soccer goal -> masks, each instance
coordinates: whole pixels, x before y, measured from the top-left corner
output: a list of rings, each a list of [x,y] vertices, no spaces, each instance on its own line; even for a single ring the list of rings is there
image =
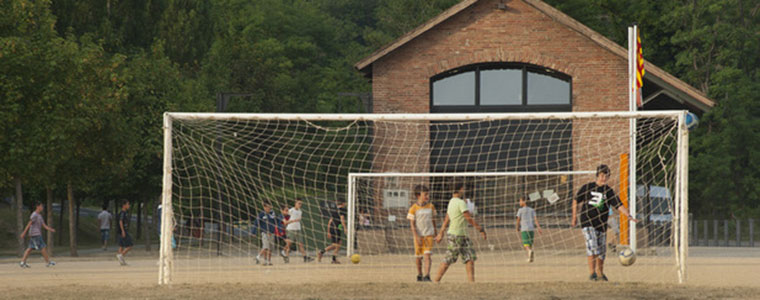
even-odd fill
[[[355,281],[405,281],[417,275],[415,248],[407,212],[416,201],[415,186],[427,187],[437,232],[441,227],[455,182],[465,182],[467,203],[476,221],[487,230],[488,240],[483,240],[472,227],[468,232],[477,256],[477,281],[551,281],[586,280],[586,245],[579,226],[571,227],[572,204],[581,186],[596,180],[596,168],[604,163],[611,171],[607,183],[638,222],[634,223],[613,211],[608,213],[605,273],[614,281],[685,282],[688,247],[688,132],[683,111],[651,111],[643,112],[606,112],[502,114],[283,114],[165,113],[164,118],[164,162],[159,283],[267,281],[327,282],[347,277]],[[516,219],[521,200],[535,211],[537,224],[533,240],[534,260],[530,263]],[[633,266],[621,267],[616,250],[634,248],[638,259]],[[447,252],[445,242],[432,246],[433,274]],[[358,265],[346,258],[353,254],[361,255]],[[458,275],[447,275],[449,281]]]

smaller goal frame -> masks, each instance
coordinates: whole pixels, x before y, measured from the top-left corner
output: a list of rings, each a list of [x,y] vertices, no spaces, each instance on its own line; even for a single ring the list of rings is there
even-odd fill
[[[357,195],[354,187],[357,178],[376,177],[472,177],[479,176],[483,177],[494,176],[511,176],[560,175],[593,175],[596,171],[526,171],[522,172],[518,171],[511,172],[422,172],[408,173],[396,172],[374,173],[348,173],[347,211],[348,225],[347,233],[347,257],[349,257],[354,253],[355,229],[355,212]]]

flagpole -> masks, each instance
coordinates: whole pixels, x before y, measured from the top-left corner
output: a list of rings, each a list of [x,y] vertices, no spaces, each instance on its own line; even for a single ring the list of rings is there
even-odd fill
[[[628,82],[629,90],[629,109],[632,113],[637,111],[637,95],[638,89],[637,84],[638,62],[637,47],[638,27],[635,23],[628,28],[629,52],[629,78]],[[636,165],[636,119],[632,117],[629,121],[629,148],[629,197],[629,211],[632,218],[636,219],[637,205]],[[636,223],[629,220],[629,244],[631,249],[635,252],[637,247],[636,228]]]

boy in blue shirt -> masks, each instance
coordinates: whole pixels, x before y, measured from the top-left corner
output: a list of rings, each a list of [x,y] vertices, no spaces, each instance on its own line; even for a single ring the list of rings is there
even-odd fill
[[[264,261],[263,266],[271,266],[271,250],[274,246],[274,235],[278,220],[275,214],[272,210],[272,205],[268,203],[264,203],[264,211],[258,215],[256,224],[257,224],[258,231],[261,236],[262,247],[255,259],[258,265],[263,258]]]

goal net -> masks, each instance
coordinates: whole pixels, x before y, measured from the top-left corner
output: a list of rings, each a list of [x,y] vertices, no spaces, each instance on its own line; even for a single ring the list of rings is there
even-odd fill
[[[579,226],[571,227],[573,201],[582,185],[595,181],[597,165],[606,164],[611,171],[607,184],[639,222],[631,222],[614,210],[603,212],[607,217],[605,274],[613,281],[685,282],[686,276],[687,238],[687,167],[688,135],[682,111],[634,112],[498,114],[251,114],[165,113],[164,181],[159,282],[255,282],[414,281],[417,274],[415,246],[408,216],[411,205],[418,201],[414,191],[418,185],[427,187],[437,233],[440,229],[456,181],[465,183],[469,211],[489,236],[485,241],[469,224],[467,232],[476,254],[477,281],[561,281],[588,280],[587,246]],[[521,199],[535,211],[536,227],[532,243],[534,258],[531,263],[516,218]],[[432,278],[448,252],[445,240],[432,246]],[[617,253],[625,247],[634,248],[638,259],[633,266],[621,267]],[[444,281],[465,281],[461,260],[452,265]],[[360,254],[359,264],[351,264],[351,254]]]

